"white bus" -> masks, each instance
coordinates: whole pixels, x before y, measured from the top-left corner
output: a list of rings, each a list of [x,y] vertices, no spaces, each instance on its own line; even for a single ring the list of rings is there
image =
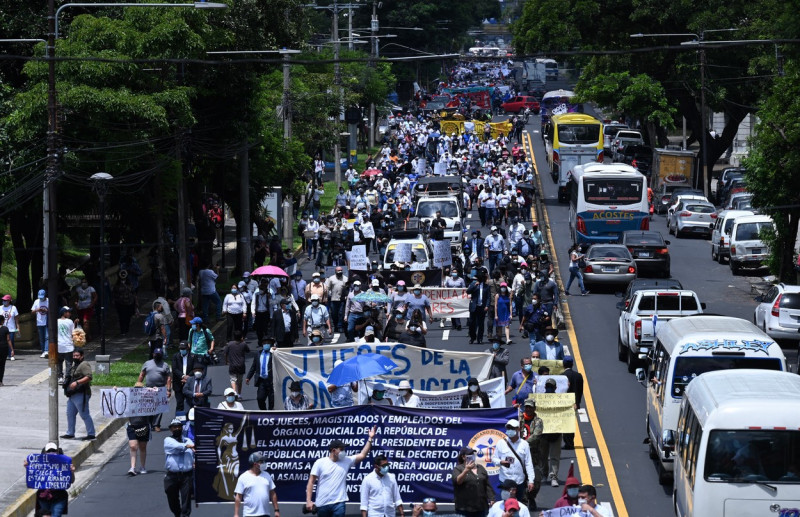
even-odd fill
[[[766,334],[747,320],[732,317],[703,315],[678,318],[656,326],[656,341],[648,356],[649,379],[647,383],[646,424],[651,458],[658,460],[659,482],[665,484],[669,481],[674,462],[675,431],[677,427],[680,405],[686,388],[692,380],[706,372],[747,368],[767,370],[786,371],[786,359],[779,345]],[[643,369],[637,369],[637,376],[644,385],[645,375]]]
[[[586,244],[618,242],[625,230],[649,230],[649,205],[647,193],[647,178],[630,165],[617,163],[607,164],[593,163],[573,168],[569,184],[569,226],[573,243]]]
[[[746,517],[761,516],[792,517],[800,515],[800,376],[790,373],[759,370],[713,371],[702,375],[687,387],[678,424],[673,498],[676,515],[680,517]]]

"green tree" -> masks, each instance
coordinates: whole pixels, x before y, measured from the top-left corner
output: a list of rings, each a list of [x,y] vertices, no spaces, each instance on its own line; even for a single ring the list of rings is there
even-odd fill
[[[769,95],[759,107],[759,122],[756,126],[750,154],[744,161],[748,190],[754,193],[753,205],[760,207],[762,212],[771,216],[775,224],[775,233],[766,232],[761,236],[769,246],[771,253],[769,263],[771,271],[783,282],[796,283],[796,275],[794,271],[794,251],[800,218],[800,156],[797,151],[800,147],[800,128],[797,123],[800,117],[800,69],[795,62],[789,62],[784,77],[777,78]]]

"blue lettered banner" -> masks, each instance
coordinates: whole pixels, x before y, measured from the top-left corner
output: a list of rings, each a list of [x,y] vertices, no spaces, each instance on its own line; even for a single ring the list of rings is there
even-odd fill
[[[465,352],[422,348],[399,343],[350,343],[312,347],[302,347],[277,349],[274,354],[274,385],[277,401],[277,407],[282,408],[291,382],[297,379],[301,384],[304,395],[310,398],[316,409],[332,408],[327,380],[337,360],[345,360],[362,353],[377,353],[388,357],[398,365],[396,369],[378,378],[385,383],[396,384],[403,380],[408,380],[414,390],[433,391],[449,390],[467,386],[468,378],[473,377],[483,380],[487,378],[491,367],[492,355],[484,352]]]
[[[195,408],[195,441],[196,449],[195,492],[198,503],[232,502],[238,474],[250,468],[249,455],[257,451],[266,452],[269,464],[267,470],[274,478],[281,501],[305,502],[305,491],[310,471],[315,460],[328,454],[328,443],[337,438],[348,444],[345,455],[357,455],[364,446],[370,427],[377,426],[376,438],[367,460],[353,466],[348,474],[347,489],[351,502],[358,502],[361,482],[372,469],[372,458],[381,452],[389,458],[391,471],[396,477],[404,502],[420,502],[427,497],[433,497],[442,502],[452,502],[453,492],[451,475],[460,447],[468,446],[476,450],[478,460],[489,472],[493,487],[498,481],[499,466],[493,455],[497,441],[504,439],[504,423],[518,414],[515,408],[479,410],[430,410],[364,405],[337,409],[287,412],[229,411],[206,408]]]
[[[72,480],[72,474],[71,469],[72,461],[70,457],[64,455],[54,454],[30,454],[27,458],[28,464],[26,468],[26,480],[27,488],[39,490],[40,489],[65,490],[70,487]]]

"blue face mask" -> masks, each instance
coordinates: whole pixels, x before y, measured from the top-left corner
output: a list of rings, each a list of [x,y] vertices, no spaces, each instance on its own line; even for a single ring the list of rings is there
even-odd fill
[[[578,496],[579,488],[567,488],[566,490],[568,497],[572,498],[576,498]]]
[[[532,370],[532,366],[531,364],[527,364],[523,366],[523,369],[527,372],[528,372]]]
[[[380,467],[379,471],[381,475],[385,475],[389,473],[389,466],[387,465],[383,465],[385,466]]]
[[[186,356],[188,354],[188,350],[183,349],[181,350],[180,351],[181,356]]]
[[[233,289],[232,288],[231,293],[234,295],[238,294],[238,289]]]
[[[235,396],[231,395],[232,396],[227,396],[226,399],[228,403],[232,403],[235,402],[236,398]]]
[[[200,326],[197,324],[196,324],[192,327],[194,327],[194,330],[198,330],[198,331],[200,330]]]

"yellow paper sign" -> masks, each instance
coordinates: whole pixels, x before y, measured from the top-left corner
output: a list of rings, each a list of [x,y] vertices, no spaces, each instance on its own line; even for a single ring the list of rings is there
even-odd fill
[[[535,393],[528,396],[536,401],[536,414],[542,419],[544,427],[543,431],[545,434],[554,433],[575,433],[575,415],[573,406],[575,402],[575,393]]]
[[[536,360],[532,360],[532,370],[537,373],[539,367],[544,366],[548,367],[551,375],[561,375],[564,370],[563,362],[560,360],[553,360],[540,359]]]

